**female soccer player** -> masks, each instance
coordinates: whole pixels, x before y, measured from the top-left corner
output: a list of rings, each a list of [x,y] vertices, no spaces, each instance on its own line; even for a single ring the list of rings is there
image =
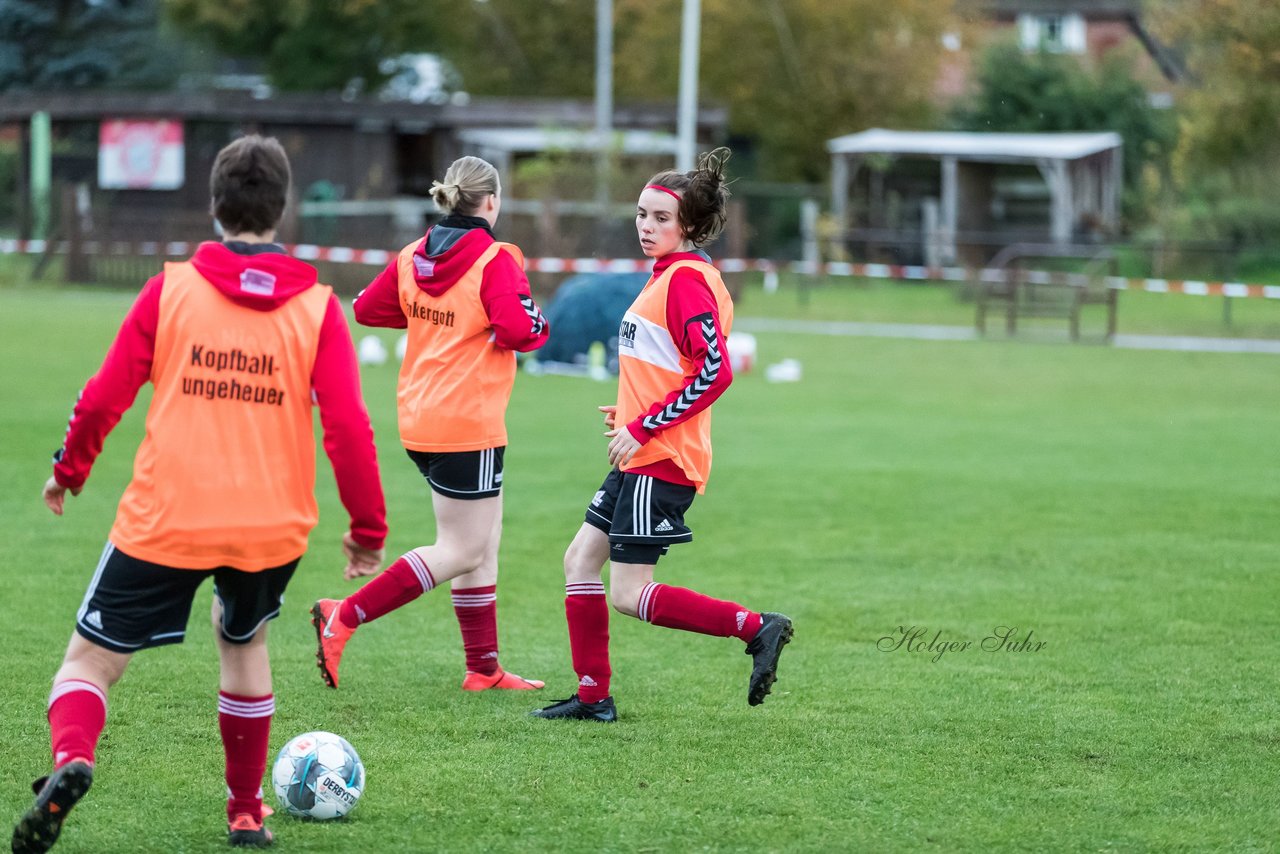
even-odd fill
[[[232,846],[264,847],[272,843],[261,795],[274,702],[265,623],[275,617],[317,518],[312,402],[318,404],[327,453],[352,524],[343,541],[348,575],[377,572],[386,534],[385,513],[372,430],[361,395],[356,356],[341,305],[311,266],[286,255],[273,238],[289,197],[290,169],[285,150],[275,139],[247,135],[220,150],[210,179],[213,213],[224,231],[223,243],[202,243],[189,261],[168,264],[144,285],[99,369],[81,393],[42,497],[52,513],[62,516],[67,492],[79,495],[107,436],[148,380],[154,387],[143,440],[104,551],[86,594],[47,705],[55,770],[35,783],[36,801],[14,827],[13,852],[45,852],[55,843],[67,814],[91,787],[97,744],[106,722],[108,689],[121,677],[135,652],[183,640],[194,595],[205,578],[214,578],[213,622],[220,663],[218,717],[226,761],[228,840]]]
[[[760,613],[689,590],[654,582],[654,566],[670,544],[689,542],[693,537],[683,518],[697,493],[703,493],[711,466],[710,407],[733,380],[724,342],[733,320],[733,304],[716,268],[700,247],[717,236],[725,224],[728,193],[722,172],[728,149],[719,149],[703,157],[697,169],[690,172],[666,171],[652,177],[639,196],[635,225],[644,255],[656,259],[651,278],[622,319],[619,334],[619,388],[616,406],[604,406],[609,461],[614,467],[588,506],[584,522],[565,554],[566,608],[573,666],[580,680],[576,695],[531,714],[542,718],[614,721],[618,715],[610,691],[608,612],[600,571],[609,561],[612,605],[621,613],[667,628],[742,639],[754,661],[747,697],[750,705],[761,704],[774,682],[781,649],[792,637],[792,621],[778,613]]]
[[[498,660],[496,609],[497,558],[501,534],[503,460],[507,437],[504,418],[516,371],[515,351],[531,351],[545,344],[550,328],[531,296],[518,247],[495,241],[492,234],[501,206],[499,175],[492,165],[477,157],[464,157],[452,163],[443,181],[434,183],[431,196],[447,216],[401,253],[355,300],[355,317],[363,325],[409,329],[398,389],[399,430],[403,446],[430,485],[437,529],[436,543],[411,550],[352,595],[342,600],[321,599],[311,609],[318,640],[318,663],[325,683],[337,688],[339,664],[346,644],[357,627],[399,608],[446,581],[452,581],[452,601],[461,629],[466,660],[463,690],[542,688],[544,683],[503,671]]]

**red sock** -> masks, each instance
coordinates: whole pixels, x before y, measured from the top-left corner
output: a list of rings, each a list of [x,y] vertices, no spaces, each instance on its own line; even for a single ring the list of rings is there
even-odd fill
[[[466,659],[466,670],[492,676],[498,669],[498,650],[496,608],[496,585],[484,586],[452,590],[452,603],[460,626]]]
[[[102,688],[83,680],[68,679],[55,682],[49,699],[48,716],[55,769],[74,759],[81,758],[94,763],[96,745],[105,724],[106,714],[106,695]]]
[[[595,703],[609,696],[611,672],[608,650],[609,638],[608,624],[609,612],[602,582],[585,582],[566,584],[566,616],[568,624],[573,667],[579,678],[578,697],[584,702]]]
[[[227,812],[229,820],[239,813],[249,813],[257,820],[262,820],[262,783],[266,769],[271,722],[274,711],[274,696],[246,697],[220,691],[218,699],[219,724],[225,755],[225,779],[230,793],[227,804]]]
[[[642,589],[638,616],[643,620],[659,626],[723,637],[736,637],[748,643],[759,630],[762,622],[761,615],[736,603],[712,598],[688,589],[651,582]]]
[[[402,556],[353,594],[344,600],[339,612],[339,619],[349,628],[355,628],[364,623],[374,620],[411,602],[435,586],[435,580],[423,559],[413,550]]]

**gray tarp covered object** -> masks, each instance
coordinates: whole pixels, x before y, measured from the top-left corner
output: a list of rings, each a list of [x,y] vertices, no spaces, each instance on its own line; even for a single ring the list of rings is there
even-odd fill
[[[593,342],[602,342],[605,347],[607,369],[612,373],[617,373],[618,330],[623,315],[647,282],[649,275],[642,273],[593,273],[572,276],[561,284],[544,312],[551,325],[551,335],[547,343],[535,353],[537,361],[586,365],[588,350]]]

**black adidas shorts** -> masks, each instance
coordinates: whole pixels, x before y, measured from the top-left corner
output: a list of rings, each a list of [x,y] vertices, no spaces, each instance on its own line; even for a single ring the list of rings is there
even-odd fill
[[[695,487],[674,484],[648,476],[629,473],[614,469],[609,474],[587,508],[584,521],[609,535],[610,558],[620,562],[654,564],[670,544],[690,542],[694,535],[684,522],[684,516],[696,496]]]
[[[451,498],[469,500],[493,497],[501,493],[505,446],[486,450],[453,453],[407,450],[408,455],[415,463],[434,491]]]
[[[179,569],[131,557],[108,542],[77,615],[76,632],[97,645],[119,653],[132,653],[139,650],[183,641],[196,590],[206,578],[214,577],[214,593],[222,603],[221,635],[228,643],[247,644],[265,622],[279,615],[285,589],[300,560],[258,572],[247,572],[227,567],[205,570]]]

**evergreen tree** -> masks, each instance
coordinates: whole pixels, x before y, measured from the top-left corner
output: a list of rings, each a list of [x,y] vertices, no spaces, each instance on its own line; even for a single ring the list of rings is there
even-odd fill
[[[161,88],[174,82],[178,65],[173,59],[174,48],[160,34],[159,0],[0,0],[0,91],[87,89],[92,88]]]

